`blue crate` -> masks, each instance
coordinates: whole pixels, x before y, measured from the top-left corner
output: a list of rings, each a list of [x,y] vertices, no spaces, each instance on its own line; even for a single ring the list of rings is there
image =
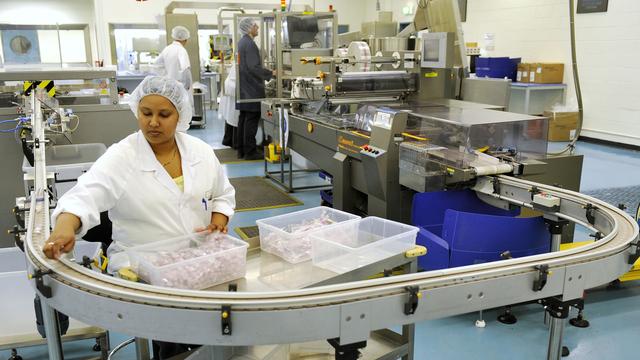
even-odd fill
[[[479,57],[476,61],[476,77],[503,78],[509,78],[516,82],[517,70],[517,65],[521,62],[521,58],[497,57]]]

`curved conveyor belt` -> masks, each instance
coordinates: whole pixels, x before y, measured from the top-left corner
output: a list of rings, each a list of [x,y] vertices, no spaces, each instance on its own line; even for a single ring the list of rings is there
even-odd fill
[[[130,282],[98,274],[67,259],[53,261],[46,258],[40,250],[49,233],[47,197],[33,198],[27,236],[26,252],[29,263],[36,269],[53,272],[43,278],[45,284],[52,288],[52,296],[45,301],[52,307],[86,323],[141,337],[179,342],[215,345],[242,345],[288,343],[340,337],[344,343],[366,339],[369,331],[429,319],[450,316],[477,310],[555,296],[570,300],[580,298],[584,290],[607,283],[628,271],[638,252],[638,225],[622,211],[599,200],[574,192],[504,176],[479,178],[475,190],[497,201],[531,208],[532,188],[536,188],[561,198],[560,212],[546,213],[545,217],[566,219],[583,225],[604,235],[599,241],[576,249],[477,265],[290,291],[266,292],[224,292],[177,290]],[[403,312],[409,286],[419,287],[421,297],[415,314],[406,316]],[[221,335],[221,306],[231,306],[233,329],[232,335]],[[541,291],[534,291],[532,285],[538,274],[538,265],[548,265],[551,271],[547,284]]]

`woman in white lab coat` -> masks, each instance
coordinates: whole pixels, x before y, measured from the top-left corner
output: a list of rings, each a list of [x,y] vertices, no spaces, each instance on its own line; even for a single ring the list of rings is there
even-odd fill
[[[225,120],[225,125],[224,136],[222,142],[223,145],[231,147],[235,149],[237,148],[239,141],[237,132],[237,128],[239,119],[239,110],[236,110],[235,102],[236,88],[236,73],[235,66],[229,67],[229,72],[224,82],[224,95],[221,97],[219,109],[219,116]]]
[[[235,192],[211,147],[202,141],[185,133],[192,114],[187,92],[181,84],[169,77],[146,77],[132,94],[130,102],[131,109],[137,117],[140,130],[109,148],[78,181],[77,185],[60,198],[52,217],[52,222],[55,226],[43,249],[49,258],[58,258],[61,252],[68,252],[72,250],[77,236],[82,237],[91,228],[100,223],[100,212],[108,210],[113,226],[113,242],[108,252],[154,241],[187,235],[196,231],[226,231],[229,218],[233,215],[235,206]]]

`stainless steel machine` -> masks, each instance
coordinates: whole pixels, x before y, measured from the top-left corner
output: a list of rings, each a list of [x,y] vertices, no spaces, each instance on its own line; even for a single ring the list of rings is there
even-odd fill
[[[43,313],[50,359],[63,359],[55,309],[86,323],[144,338],[209,345],[190,353],[188,359],[229,359],[248,352],[234,353],[233,348],[250,349],[249,355],[274,356],[279,347],[261,347],[267,344],[286,344],[328,339],[335,350],[335,358],[354,360],[377,339],[412,341],[410,332],[405,339],[400,335],[376,330],[520,302],[539,300],[552,318],[547,359],[560,359],[563,326],[571,305],[583,295],[584,290],[606,283],[626,272],[639,257],[638,224],[620,209],[579,193],[507,176],[486,176],[479,173],[483,167],[475,167],[478,177],[472,189],[497,205],[539,209],[551,221],[565,220],[580,224],[603,236],[592,244],[574,249],[448,269],[354,281],[367,272],[402,264],[415,268],[415,262],[405,254],[390,257],[371,268],[359,268],[356,273],[339,274],[309,266],[288,279],[302,279],[311,286],[303,288],[274,289],[255,281],[255,274],[250,273],[229,291],[219,288],[200,291],[158,287],[113,277],[86,268],[67,255],[58,260],[47,259],[41,250],[50,234],[49,214],[51,203],[47,193],[46,146],[35,146],[34,151],[34,187],[29,196],[25,240],[25,249],[31,282],[43,304]],[[44,144],[46,122],[42,110],[42,97],[31,95],[28,102],[28,122],[33,131],[30,142]],[[413,359],[411,342],[372,358],[381,359]],[[531,195],[534,191],[543,191],[557,202],[557,207],[541,207]],[[372,146],[360,150],[383,156],[389,152],[378,146],[374,135]],[[388,113],[390,118],[408,122],[408,112]],[[377,114],[376,126],[384,127],[388,116]],[[267,267],[278,264],[261,257],[258,263]],[[559,245],[559,234],[553,234],[552,242]],[[289,358],[285,351],[280,358]]]
[[[277,70],[276,80],[269,84],[272,99],[261,99],[265,131],[285,154],[290,150],[301,155],[330,175],[333,182],[333,205],[340,209],[408,222],[412,196],[415,192],[442,190],[447,188],[472,186],[478,176],[504,173],[523,178],[535,176],[537,181],[579,190],[582,156],[547,157],[546,118],[496,111],[497,106],[460,101],[461,87],[467,70],[459,43],[463,43],[455,1],[430,1],[415,17],[426,17],[422,28],[415,28],[422,22],[414,21],[413,47],[409,48],[407,39],[389,44],[372,38],[352,42],[339,49],[335,28],[337,13],[280,13],[260,15],[262,32],[259,41],[265,66]],[[287,176],[267,175],[291,191],[296,189],[292,180],[294,171],[290,165]],[[552,171],[557,163],[563,163],[564,172]],[[283,163],[287,157],[281,155],[281,173],[286,171]],[[382,49],[373,54],[372,44]],[[292,42],[289,34],[296,33]],[[568,228],[566,238],[573,232]]]
[[[0,90],[2,98],[0,105],[0,121],[17,119],[23,109],[20,104],[25,82],[52,81],[46,84],[51,86],[61,107],[75,116],[69,123],[69,131],[63,134],[48,132],[52,144],[75,144],[100,143],[109,146],[137,130],[137,122],[128,105],[119,103],[119,97],[116,90],[115,71],[101,68],[73,69],[54,69],[48,68],[26,69],[6,69],[0,69]],[[17,132],[5,132],[0,134],[0,151],[3,155],[3,159],[0,163],[0,181],[4,189],[0,194],[0,208],[7,213],[14,209],[16,196],[24,196],[23,161],[23,146]],[[14,242],[14,234],[6,232],[16,225],[15,217],[3,216],[0,220],[0,247],[12,246]],[[9,122],[2,129],[10,129]]]
[[[400,254],[370,268],[343,276],[310,268],[296,274],[308,280],[321,279],[305,287],[287,288],[251,287],[256,274],[252,271],[235,289],[182,290],[148,285],[112,277],[86,269],[67,256],[57,261],[46,258],[41,250],[50,233],[44,147],[35,152],[36,173],[34,189],[29,196],[29,220],[26,226],[25,247],[34,286],[46,307],[45,318],[51,359],[62,358],[52,308],[85,322],[138,337],[209,345],[190,354],[191,359],[231,358],[229,348],[328,340],[336,347],[335,358],[355,359],[380,329],[538,299],[552,318],[547,358],[560,359],[562,330],[569,309],[586,289],[606,283],[626,272],[640,256],[637,223],[618,208],[569,189],[580,185],[573,176],[564,188],[546,185],[558,160],[546,157],[546,119],[497,111],[494,106],[469,103],[456,98],[466,71],[458,48],[440,53],[440,41],[462,45],[457,2],[448,0],[424,1],[412,26],[416,32],[428,28],[431,33],[452,33],[422,42],[416,49],[372,57],[370,46],[358,41],[341,50],[336,45],[337,14],[282,12],[253,15],[261,20],[260,45],[265,66],[278,71],[278,77],[269,87],[272,98],[261,99],[266,131],[285,154],[291,149],[309,159],[333,177],[333,205],[339,209],[404,220],[414,192],[456,187],[470,188],[488,202],[502,208],[517,207],[538,211],[551,222],[569,221],[601,234],[600,240],[586,246],[558,252],[560,233],[551,234],[554,252],[469,266],[361,280],[363,271],[413,263],[409,254]],[[372,358],[412,360],[411,332],[390,337],[408,341],[390,352]],[[40,129],[43,121],[36,98],[31,101],[33,129]],[[531,195],[543,191],[556,205],[544,206]],[[441,55],[454,57],[444,61],[444,68],[436,67]],[[539,182],[527,181],[527,176],[543,176]],[[35,131],[34,140],[44,138],[44,131]],[[579,163],[580,158],[561,158],[570,162]],[[433,63],[423,64],[427,56]]]

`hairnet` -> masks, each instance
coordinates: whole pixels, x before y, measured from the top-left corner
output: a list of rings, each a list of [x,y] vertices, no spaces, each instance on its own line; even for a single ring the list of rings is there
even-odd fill
[[[239,30],[241,35],[248,35],[251,30],[252,27],[257,24],[255,19],[253,18],[243,18],[240,22],[238,26],[239,26]]]
[[[188,29],[186,27],[182,26],[175,26],[172,30],[171,34],[173,39],[176,40],[186,40],[190,38],[190,33]]]
[[[189,98],[189,94],[182,84],[175,80],[166,77],[158,76],[147,76],[136,88],[132,93],[129,101],[129,105],[135,116],[138,117],[138,109],[140,101],[146,96],[151,95],[159,95],[168,99],[175,107],[178,112],[179,116],[177,131],[185,132],[189,127],[192,116],[192,107]]]

